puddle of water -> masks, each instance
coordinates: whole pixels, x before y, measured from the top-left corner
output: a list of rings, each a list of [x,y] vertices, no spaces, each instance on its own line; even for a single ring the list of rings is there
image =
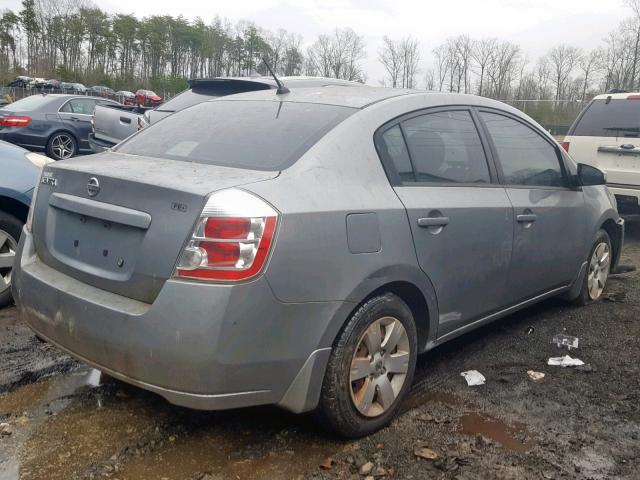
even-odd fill
[[[173,442],[166,442],[162,448],[144,456],[135,458],[125,464],[118,472],[118,478],[124,480],[136,480],[142,478],[165,478],[169,480],[176,480],[190,477],[205,472],[220,478],[235,478],[245,480],[254,480],[268,478],[272,480],[286,480],[296,478],[317,467],[321,462],[341,447],[326,440],[313,441],[295,434],[291,435],[284,447],[268,435],[259,438],[263,433],[259,431],[252,431],[248,437],[240,432],[216,432],[215,428],[210,431],[202,432],[177,439]]]
[[[531,441],[523,442],[520,439],[526,431],[520,426],[514,428],[495,418],[475,413],[466,413],[460,418],[462,433],[474,436],[480,434],[493,440],[499,443],[506,448],[518,453],[525,453],[534,447]]]

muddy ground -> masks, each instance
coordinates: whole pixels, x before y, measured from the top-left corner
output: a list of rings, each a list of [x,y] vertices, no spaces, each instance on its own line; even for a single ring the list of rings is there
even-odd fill
[[[387,429],[360,441],[343,441],[318,429],[309,417],[288,414],[271,407],[212,413],[193,411],[169,405],[159,397],[108,379],[40,342],[16,318],[15,308],[0,310],[0,423],[0,479],[124,479],[211,480],[217,479],[366,478],[361,472],[380,478],[526,479],[531,478],[640,479],[640,272],[610,278],[604,300],[579,310],[558,300],[547,301],[463,337],[420,358],[413,390],[402,415]],[[547,358],[567,353],[549,342],[557,332],[579,336],[579,348],[570,353],[587,363],[583,368],[547,367]],[[640,224],[628,223],[623,262],[640,264]],[[468,387],[459,372],[476,368],[487,378],[485,386]],[[537,382],[528,378],[528,369],[547,374]],[[434,459],[417,458],[415,451],[422,448],[422,453]]]

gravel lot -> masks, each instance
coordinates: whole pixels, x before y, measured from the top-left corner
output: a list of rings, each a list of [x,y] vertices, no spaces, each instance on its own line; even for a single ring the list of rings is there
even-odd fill
[[[11,479],[208,479],[366,478],[451,478],[466,479],[523,478],[637,479],[640,454],[640,322],[640,273],[611,277],[604,300],[580,310],[553,299],[480,329],[420,358],[413,391],[403,413],[389,428],[360,441],[343,441],[323,432],[306,416],[294,416],[270,407],[223,412],[198,412],[171,406],[159,397],[105,378],[37,340],[17,319],[14,307],[0,311],[0,437],[0,480]],[[550,342],[557,332],[580,337],[579,348],[569,353],[585,362],[582,368],[547,367],[547,358],[567,353]],[[640,224],[628,222],[623,262],[640,264]],[[488,379],[484,386],[468,387],[459,372],[476,368]],[[528,369],[547,374],[537,382],[528,377]]]

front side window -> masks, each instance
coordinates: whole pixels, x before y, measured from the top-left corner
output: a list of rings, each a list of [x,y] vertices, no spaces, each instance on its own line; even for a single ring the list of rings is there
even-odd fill
[[[402,123],[409,152],[415,171],[416,181],[421,182],[480,184],[490,183],[490,176],[487,161],[480,138],[470,113],[466,111],[449,111],[430,113],[411,118]]]
[[[566,183],[556,148],[533,129],[509,117],[497,113],[481,112],[480,114],[490,134],[502,167],[505,183],[509,185],[515,185],[549,187],[565,187]]]

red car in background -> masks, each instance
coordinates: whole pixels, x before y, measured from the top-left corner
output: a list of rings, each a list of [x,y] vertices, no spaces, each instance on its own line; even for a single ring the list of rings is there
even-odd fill
[[[161,104],[163,99],[153,91],[149,90],[139,89],[135,95],[137,104],[141,106],[155,107]]]

